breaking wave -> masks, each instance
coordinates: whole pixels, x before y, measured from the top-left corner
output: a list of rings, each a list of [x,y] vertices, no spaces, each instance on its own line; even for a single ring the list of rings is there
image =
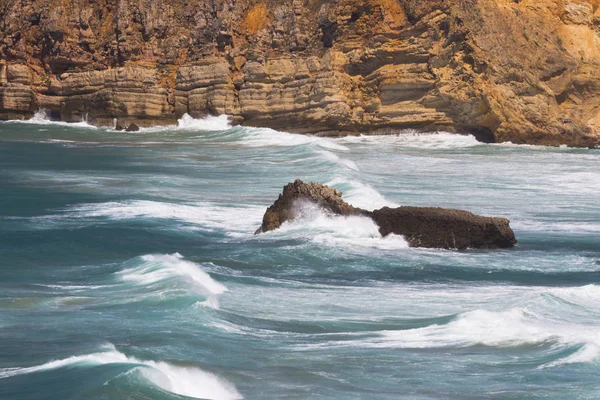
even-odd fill
[[[354,206],[369,210],[378,209],[384,207],[398,207],[398,204],[389,200],[372,186],[364,183],[356,179],[348,179],[340,177],[337,177],[325,184],[336,188],[343,192],[343,197],[345,201]]]
[[[443,324],[435,324],[413,329],[380,331],[376,335],[365,339],[334,342],[329,342],[323,346],[345,346],[375,348],[401,348],[412,349],[445,348],[462,348],[476,346],[503,348],[527,346],[543,346],[555,354],[556,360],[544,361],[538,368],[548,368],[566,364],[595,362],[600,359],[600,331],[596,320],[600,314],[600,285],[587,285],[582,287],[564,288],[536,288],[531,300],[527,304],[498,311],[477,309],[460,313],[454,316],[448,316],[450,322]],[[570,321],[569,314],[579,322]]]
[[[196,119],[192,117],[186,113],[178,121],[177,128],[184,130],[216,131],[224,131],[232,128],[232,126],[230,122],[230,118],[226,115],[212,116],[208,116],[201,118]]]
[[[302,239],[307,238],[314,243],[329,247],[354,248],[375,248],[387,250],[404,249],[410,247],[402,236],[392,235],[382,238],[377,225],[372,219],[362,216],[338,216],[326,211],[317,205],[309,201],[298,200],[294,203],[292,212],[295,216],[294,220],[283,223],[279,229],[262,235],[275,239],[286,238]]]
[[[40,125],[55,125],[85,128],[98,129],[97,127],[90,124],[82,120],[81,122],[72,122],[56,121],[50,120],[45,110],[42,109],[37,111],[30,119],[24,120],[11,120],[10,122],[22,123]]]
[[[177,253],[173,254],[165,254],[145,255],[135,259],[131,262],[125,263],[128,267],[116,273],[121,280],[141,287],[153,289],[158,288],[163,284],[175,281],[175,284],[182,283],[188,288],[205,297],[205,304],[213,308],[219,308],[218,295],[222,294],[228,290],[224,285],[212,279],[210,275],[204,271],[200,265],[190,261],[184,260],[182,254]],[[129,268],[128,264],[135,264]]]
[[[470,135],[455,134],[447,132],[423,133],[408,130],[393,134],[383,135],[371,135],[349,136],[343,138],[337,139],[340,143],[356,144],[393,145],[404,147],[424,148],[433,149],[455,149],[472,147],[482,145],[474,136]]]
[[[216,375],[198,368],[188,366],[184,367],[161,361],[143,360],[128,356],[116,350],[113,345],[108,345],[96,353],[74,356],[31,367],[17,368],[8,368],[0,369],[0,379],[4,379],[19,375],[34,373],[63,368],[87,368],[100,365],[123,364],[130,366],[130,372],[138,373],[151,384],[164,390],[179,395],[204,399],[227,400],[241,399],[242,397],[231,383]]]

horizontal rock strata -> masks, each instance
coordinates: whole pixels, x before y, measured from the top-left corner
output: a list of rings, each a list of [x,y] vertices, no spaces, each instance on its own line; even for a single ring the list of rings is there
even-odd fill
[[[431,207],[403,207],[393,208],[385,207],[378,210],[368,211],[351,206],[342,199],[342,193],[325,185],[312,182],[305,183],[299,179],[283,187],[282,193],[272,206],[266,210],[261,227],[257,230],[256,234],[277,229],[285,222],[296,218],[295,203],[305,201],[316,204],[325,211],[336,215],[345,216],[359,215],[371,218],[379,227],[380,234],[384,237],[390,234],[402,235],[412,247],[421,247],[451,249],[464,249],[468,248],[487,249],[510,248],[516,244],[515,235],[509,225],[509,220],[505,218],[479,216],[466,211]]]
[[[430,0],[308,0],[283,2],[272,0],[201,0],[196,2],[144,0],[116,0],[85,2],[78,0],[4,0],[0,4],[0,119],[26,118],[42,107],[54,118],[69,121],[87,120],[98,125],[113,125],[116,117],[120,126],[175,123],[185,112],[196,118],[207,114],[229,114],[234,122],[252,126],[265,126],[293,132],[333,135],[394,132],[407,128],[425,131],[443,130],[475,134],[480,140],[594,147],[600,145],[600,13],[597,0]]]

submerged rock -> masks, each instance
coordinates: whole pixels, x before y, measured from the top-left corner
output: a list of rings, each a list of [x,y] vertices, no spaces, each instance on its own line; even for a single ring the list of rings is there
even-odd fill
[[[509,220],[505,218],[479,216],[467,211],[450,209],[427,207],[405,207],[392,208],[386,207],[373,211],[369,211],[354,207],[343,200],[341,192],[322,184],[312,182],[306,183],[298,179],[283,187],[283,192],[275,202],[264,214],[262,225],[255,233],[267,232],[278,228],[285,222],[297,217],[294,206],[300,201],[308,201],[316,204],[326,211],[340,216],[361,215],[371,218],[378,226],[380,234],[384,237],[390,234],[402,235],[412,247],[420,247],[454,249],[476,248],[485,249],[510,248],[517,243],[514,233],[509,225]]]

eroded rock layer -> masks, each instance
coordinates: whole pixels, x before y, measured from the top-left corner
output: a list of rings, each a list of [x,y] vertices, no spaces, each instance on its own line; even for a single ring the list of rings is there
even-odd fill
[[[98,125],[113,125],[115,117],[121,126],[174,123],[182,115],[228,114],[238,123],[304,133],[331,135],[387,132],[405,128],[473,133],[482,140],[556,145],[593,146],[600,145],[600,13],[597,0],[293,0],[198,0],[194,1],[122,0],[0,0],[0,119],[26,118],[42,107],[53,117],[75,122],[85,118]]]
[[[379,233],[384,237],[390,234],[402,235],[412,247],[420,247],[454,249],[474,248],[479,249],[513,248],[517,241],[507,219],[503,218],[479,216],[462,210],[426,207],[404,207],[393,208],[385,207],[378,210],[369,211],[351,206],[343,200],[341,192],[322,184],[311,182],[305,183],[299,179],[284,186],[283,191],[273,205],[266,209],[261,226],[254,234],[277,230],[284,222],[303,217],[298,213],[299,202],[309,202],[321,208],[324,212],[340,216],[354,216],[358,215],[370,218],[379,226]]]

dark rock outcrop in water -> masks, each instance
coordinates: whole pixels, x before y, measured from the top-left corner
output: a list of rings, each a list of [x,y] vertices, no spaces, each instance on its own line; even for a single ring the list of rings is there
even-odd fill
[[[385,207],[379,210],[369,211],[354,207],[342,200],[342,193],[325,185],[311,182],[305,183],[299,179],[283,187],[283,192],[273,205],[269,207],[263,217],[263,222],[256,234],[273,230],[279,228],[284,222],[295,218],[294,204],[299,201],[309,201],[334,214],[343,216],[360,215],[371,218],[379,227],[379,231],[382,236],[393,234],[402,235],[412,247],[421,247],[455,249],[476,248],[485,249],[508,248],[513,247],[516,243],[515,235],[509,225],[509,219],[479,216],[466,211],[426,207],[403,207],[393,208]]]
[[[139,131],[139,127],[134,123],[131,123],[125,130],[125,131],[130,132],[134,132]]]
[[[43,107],[55,119],[78,122],[83,118],[96,125],[114,126],[114,117],[122,127],[174,123],[186,112],[194,118],[208,114],[229,114],[235,123],[303,133],[334,135],[393,132],[406,127],[424,131],[444,130],[472,134],[484,141],[510,141],[520,143],[593,147],[600,144],[600,57],[598,0],[329,0],[283,1],[269,0],[203,0],[195,1],[117,0],[90,2],[75,0],[0,0],[0,119],[27,118]]]
[[[263,223],[256,233],[267,232],[278,228],[283,223],[294,218],[294,203],[298,201],[305,200],[315,203],[325,210],[333,213],[337,215],[361,215],[364,211],[350,205],[343,200],[341,192],[322,184],[312,182],[306,183],[298,179],[296,181],[285,186],[282,193],[272,206],[269,207],[263,217]]]
[[[379,227],[380,235],[385,236],[392,233],[404,236],[411,246],[454,249],[475,248],[506,248],[513,247],[516,242],[515,235],[509,225],[509,219],[503,218],[478,216],[467,211],[450,209],[425,207],[405,207],[391,208],[386,207],[364,214],[371,217]]]

